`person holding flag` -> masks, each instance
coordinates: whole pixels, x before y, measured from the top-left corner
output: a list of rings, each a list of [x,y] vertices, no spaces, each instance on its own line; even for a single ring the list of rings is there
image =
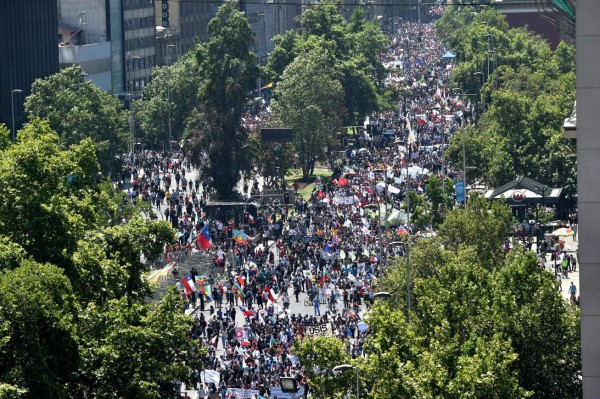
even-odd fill
[[[247,245],[248,245],[249,241],[249,236],[245,233],[239,230],[233,229],[232,232],[232,237],[238,244]]]
[[[182,283],[186,293],[190,297],[192,293],[196,291],[196,288],[194,282],[193,276],[189,273],[188,275],[182,278]]]
[[[277,297],[275,297],[270,288],[267,284],[264,289],[264,290],[267,294],[268,298],[272,303],[276,303],[277,299]]]
[[[202,229],[199,235],[196,240],[197,243],[201,248],[206,250],[210,249],[211,245],[211,239],[207,223]]]
[[[239,306],[239,308],[242,313],[245,317],[253,317],[255,316],[254,312],[253,312],[242,306]]]
[[[237,281],[233,286],[232,289],[235,294],[237,294],[235,297],[236,306],[238,303],[238,297],[244,301],[245,296],[243,292],[243,289]]]
[[[245,280],[243,276],[237,276],[236,280],[240,287],[243,289],[245,285]]]

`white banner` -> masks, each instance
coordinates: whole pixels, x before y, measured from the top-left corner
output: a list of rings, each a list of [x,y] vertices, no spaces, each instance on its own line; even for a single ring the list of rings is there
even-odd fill
[[[258,397],[259,391],[257,390],[245,389],[229,388],[226,392],[226,398],[246,399],[254,397]]]
[[[333,199],[333,203],[336,205],[351,205],[357,202],[354,196],[349,196],[345,197],[334,197]]]

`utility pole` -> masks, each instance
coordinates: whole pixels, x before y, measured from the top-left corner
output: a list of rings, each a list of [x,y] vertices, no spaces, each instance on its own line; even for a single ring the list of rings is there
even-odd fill
[[[135,79],[130,81],[129,93],[130,103],[129,102],[130,110],[130,128],[132,143],[131,150],[132,148],[132,160],[133,166],[135,169],[135,147],[136,143],[135,136],[135,112],[134,108],[133,97],[135,87]],[[140,60],[141,57],[138,56],[134,56],[130,58],[132,62],[131,67],[134,72],[134,79],[135,77],[135,60]]]

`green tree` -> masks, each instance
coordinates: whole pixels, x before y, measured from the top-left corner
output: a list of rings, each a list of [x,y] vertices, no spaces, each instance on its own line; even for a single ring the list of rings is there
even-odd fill
[[[333,133],[341,127],[345,110],[343,106],[343,90],[341,84],[334,76],[334,72],[330,66],[332,60],[327,52],[316,49],[310,52],[300,55],[288,66],[284,72],[283,77],[274,94],[276,98],[272,106],[274,118],[283,125],[294,130],[294,141],[304,179],[312,174],[316,160],[324,155],[324,150],[326,146],[331,144],[334,137]]]
[[[190,318],[183,315],[180,297],[173,290],[159,303],[147,303],[146,299],[151,293],[146,277],[150,264],[161,255],[165,244],[173,240],[174,232],[168,223],[141,218],[143,207],[129,205],[123,201],[123,193],[98,180],[98,165],[95,146],[88,138],[64,151],[59,148],[59,136],[49,128],[48,122],[35,119],[24,127],[17,143],[0,149],[0,210],[5,214],[0,223],[0,396],[9,398],[70,397],[176,397],[173,380],[190,381],[194,371],[199,368],[202,352],[189,335]]]
[[[198,50],[195,46],[172,65],[154,68],[151,82],[144,89],[144,95],[141,101],[136,101],[136,119],[139,120],[145,147],[151,147],[159,149],[169,149],[169,139],[179,141],[183,136],[187,121],[194,109],[199,106],[199,90],[202,80],[202,75],[196,56]],[[169,107],[171,111],[171,137],[169,137]]]
[[[454,185],[452,179],[448,178],[442,180],[435,176],[430,176],[426,184],[425,196],[431,205],[431,225],[436,226],[443,222],[445,213],[450,209],[451,209],[454,203]]]
[[[557,291],[553,274],[540,270],[538,261],[533,253],[524,253],[520,251],[510,251],[504,266],[494,276],[492,312],[503,315],[494,327],[510,340],[512,346],[519,357],[514,366],[518,373],[520,385],[534,393],[533,398],[550,398],[554,397],[581,398],[581,355],[579,313],[578,309],[567,304]]]
[[[235,194],[235,187],[240,177],[240,171],[250,169],[248,157],[249,152],[245,150],[249,134],[242,128],[241,121],[250,90],[254,88],[259,73],[255,55],[248,49],[253,41],[251,28],[244,14],[237,10],[237,3],[228,1],[222,5],[214,18],[210,21],[208,29],[211,39],[206,43],[199,45],[197,56],[199,67],[205,77],[199,91],[200,105],[198,112],[194,114],[188,124],[186,136],[186,148],[191,151],[194,161],[200,163],[201,154],[206,153],[206,158],[201,163],[201,167],[207,178],[207,185],[216,191],[217,197],[223,199],[232,198]]]
[[[487,110],[479,119],[476,126],[466,130],[466,145],[467,165],[477,167],[468,173],[468,182],[478,181],[496,187],[512,180],[516,174],[526,176],[547,185],[563,187],[572,192],[575,186],[575,148],[564,136],[562,130],[563,119],[570,114],[575,99],[574,72],[574,49],[563,43],[553,52],[547,42],[525,29],[509,29],[504,17],[488,7],[475,15],[469,7],[448,7],[443,18],[437,24],[438,30],[445,35],[446,41],[457,52],[457,64],[452,75],[453,85],[461,88],[463,93],[478,94],[474,99]],[[447,155],[452,164],[459,166],[462,160],[462,135],[454,135]],[[487,50],[493,50],[492,56]]]
[[[0,331],[0,379],[3,383],[26,389],[28,398],[42,397],[65,398],[70,397],[69,388],[76,378],[79,363],[77,341],[77,324],[74,317],[75,300],[69,280],[60,269],[55,266],[24,260],[19,268],[0,272],[0,325],[5,324],[8,328]]]
[[[431,226],[432,222],[430,211],[430,205],[423,196],[418,195],[413,191],[409,191],[408,194],[409,200],[404,203],[403,208],[409,212],[410,216],[410,223],[415,226],[417,230],[421,230],[428,226]]]
[[[553,274],[541,269],[535,255],[516,246],[506,256],[497,254],[510,222],[510,214],[506,206],[497,204],[488,210],[481,199],[473,198],[471,209],[452,211],[440,228],[438,238],[419,242],[411,252],[412,311],[409,325],[405,325],[405,263],[402,258],[392,263],[383,283],[385,288],[394,293],[393,297],[379,304],[367,320],[371,333],[368,348],[369,375],[364,378],[373,382],[390,367],[403,370],[402,375],[395,378],[389,377],[392,387],[406,397],[528,397],[539,398],[560,397],[577,398],[581,397],[579,316],[576,308],[568,304],[557,291]],[[468,220],[481,226],[467,227]]]
[[[181,312],[182,303],[178,293],[173,288],[157,303],[146,305],[141,302],[130,305],[124,300],[112,300],[103,307],[91,305],[83,311],[80,339],[82,363],[82,380],[79,386],[81,397],[112,398],[117,397],[178,398],[181,394],[176,391],[176,379],[192,386],[194,380],[193,371],[202,369],[202,356],[206,354],[206,349],[201,349],[197,341],[188,338],[189,328],[189,318]]]
[[[344,115],[344,124],[349,125],[357,125],[369,114],[378,109],[383,102],[378,88],[385,74],[385,69],[379,56],[386,48],[388,39],[381,31],[380,25],[375,21],[366,21],[365,12],[361,7],[356,7],[348,23],[342,16],[337,6],[328,2],[310,6],[300,19],[300,30],[291,31],[274,39],[276,46],[267,63],[266,72],[270,79],[277,81],[282,79],[285,68],[301,55],[313,51],[318,48],[327,52],[330,58],[330,66],[343,87],[345,104],[347,111]]]
[[[25,111],[29,122],[39,118],[48,120],[50,128],[59,134],[61,148],[66,149],[73,144],[77,144],[85,138],[90,138],[96,147],[98,159],[103,171],[112,171],[115,166],[115,156],[120,155],[128,149],[131,141],[127,126],[127,113],[123,111],[118,99],[101,90],[90,82],[84,82],[82,77],[83,71],[78,65],[64,69],[48,78],[36,80],[32,86],[31,95],[27,97],[25,104]]]
[[[350,360],[346,354],[344,345],[338,338],[332,337],[317,337],[315,338],[307,338],[295,343],[293,348],[294,352],[305,369],[308,383],[313,396],[317,398],[329,398],[334,397],[336,393],[342,392],[348,389],[355,380],[354,374],[349,372],[344,373],[334,377],[332,370],[336,365],[349,364]]]
[[[285,178],[285,171],[292,168],[296,154],[293,143],[278,143],[264,142],[254,138],[250,140],[250,145],[253,156],[257,168],[256,173],[264,177],[264,183],[266,187],[270,187],[281,178]]]
[[[96,176],[98,165],[86,162],[79,164],[77,158],[78,150],[71,152],[59,150],[59,138],[50,128],[47,122],[33,120],[19,132],[19,140],[16,145],[4,150],[0,162],[0,210],[5,215],[0,222],[0,233],[19,245],[38,262],[50,262],[65,268],[68,275],[71,275],[69,256],[74,252],[78,235],[83,233],[84,217],[69,217],[68,210],[78,208],[75,183],[68,185],[69,179],[83,187],[88,185]],[[83,147],[78,147],[82,152],[86,145],[94,160],[94,148],[90,141],[84,141]]]
[[[25,389],[19,388],[15,386],[3,383],[0,383],[0,399],[17,399],[22,398],[26,391]]]
[[[504,205],[498,202],[492,202],[480,197],[470,197],[465,210],[454,210],[448,214],[445,221],[439,228],[439,234],[445,248],[458,252],[463,245],[476,247],[476,254],[480,264],[488,268],[496,268],[500,266],[503,258],[503,242],[511,233],[511,227],[514,221],[511,211]]]

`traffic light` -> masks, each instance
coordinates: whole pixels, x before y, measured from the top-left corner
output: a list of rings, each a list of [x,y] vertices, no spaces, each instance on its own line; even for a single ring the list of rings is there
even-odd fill
[[[247,212],[245,212],[243,216],[244,222],[244,224],[248,225],[249,223],[249,213]]]
[[[227,226],[227,238],[230,239],[232,238],[232,233],[233,227],[231,226]]]
[[[287,192],[285,192],[284,195],[284,204],[289,205],[290,203],[289,193]]]

